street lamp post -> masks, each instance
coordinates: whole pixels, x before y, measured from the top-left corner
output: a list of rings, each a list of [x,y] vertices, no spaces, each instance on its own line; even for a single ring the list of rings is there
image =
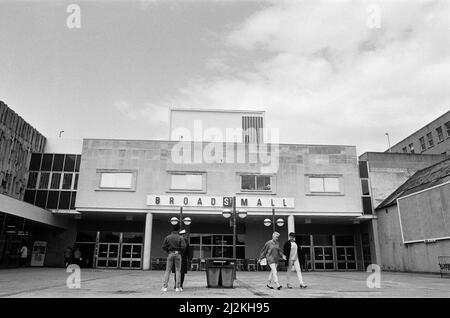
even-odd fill
[[[275,232],[275,224],[280,227],[282,227],[284,224],[284,220],[281,218],[277,218],[279,219],[275,220],[275,210],[273,207],[272,212],[272,220],[268,218],[267,218],[263,221],[265,226],[269,226],[272,225],[273,232]]]
[[[241,209],[238,211],[236,211],[236,197],[235,195],[232,199],[232,208],[231,210],[227,208],[223,210],[223,217],[228,218],[232,217],[231,221],[233,228],[233,258],[236,259],[236,222],[236,215],[237,215],[241,218],[245,218],[247,215],[247,211],[243,209]]]
[[[190,217],[185,217],[183,220],[183,207],[180,207],[180,209],[179,218],[176,217],[172,217],[170,221],[170,223],[173,225],[177,225],[175,224],[180,223],[180,229],[182,225],[183,224],[187,226],[189,226],[190,225],[192,221]]]

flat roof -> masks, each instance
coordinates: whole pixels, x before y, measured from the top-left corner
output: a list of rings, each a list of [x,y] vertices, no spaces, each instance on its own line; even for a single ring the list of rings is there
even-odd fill
[[[207,108],[209,109],[197,108],[176,107],[169,107],[170,111],[174,111],[193,112],[210,112],[231,113],[252,113],[263,114],[266,112],[263,110],[247,110],[227,109],[213,109]]]

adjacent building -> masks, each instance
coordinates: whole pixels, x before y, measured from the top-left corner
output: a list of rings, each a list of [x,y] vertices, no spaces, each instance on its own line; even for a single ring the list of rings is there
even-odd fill
[[[449,256],[450,246],[450,159],[447,159],[417,172],[390,195],[377,207],[376,212],[378,218],[379,244],[381,256],[379,263],[383,270],[408,271],[415,272],[439,272],[438,256]]]
[[[446,155],[410,154],[387,152],[382,153],[376,152],[368,152],[359,156],[359,161],[361,182],[363,210],[366,215],[370,214],[373,216],[368,226],[368,230],[371,249],[370,248],[371,259],[374,264],[381,264],[382,260],[379,240],[384,239],[385,224],[379,225],[378,218],[379,214],[376,212],[376,208],[393,192],[417,172],[421,170],[448,158]]]
[[[445,154],[450,155],[450,110],[444,114],[404,139],[387,150],[393,152],[425,154]]]
[[[7,105],[0,101],[0,267],[13,267],[18,265],[18,251],[22,245],[27,245],[31,252],[34,242],[45,242],[47,254],[46,259],[48,265],[60,265],[60,252],[63,248],[67,234],[73,226],[73,220],[57,217],[47,210],[23,201],[28,183],[34,180],[33,173],[29,178],[29,166],[35,153],[42,153],[47,145],[46,138],[7,106]]]
[[[45,146],[46,138],[4,103],[0,100],[0,193],[18,199],[23,199],[27,181],[28,167],[32,152],[42,152]]]

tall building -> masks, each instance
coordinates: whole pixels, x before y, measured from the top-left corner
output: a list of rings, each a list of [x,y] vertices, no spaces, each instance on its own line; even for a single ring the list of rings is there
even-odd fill
[[[28,166],[33,152],[42,152],[45,146],[46,138],[4,103],[0,100],[0,193],[18,199],[23,199],[27,182]]]
[[[390,152],[405,153],[430,154],[445,154],[450,155],[450,110],[444,114],[423,127],[401,141],[390,148]]]

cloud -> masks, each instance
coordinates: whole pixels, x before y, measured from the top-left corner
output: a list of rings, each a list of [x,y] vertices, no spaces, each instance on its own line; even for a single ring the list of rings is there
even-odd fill
[[[130,120],[143,122],[167,126],[169,115],[169,108],[164,106],[158,105],[148,102],[142,104],[137,106],[132,104],[126,100],[120,100],[113,103],[115,108],[115,109]]]
[[[182,88],[174,104],[192,105],[209,108],[216,107],[265,109],[270,126],[280,128],[281,140],[285,142],[349,144],[356,144],[359,151],[385,150],[387,146],[384,133],[389,130],[393,141],[398,141],[450,108],[450,97],[448,93],[448,79],[450,75],[450,9],[448,1],[377,1],[380,11],[380,28],[369,28],[372,1],[308,1],[271,2],[237,26],[224,39],[228,50],[242,56],[242,60],[248,61],[251,55],[253,63],[240,71],[224,73],[214,78],[202,78],[193,80],[190,84]],[[227,69],[227,59],[209,60],[207,67]]]

